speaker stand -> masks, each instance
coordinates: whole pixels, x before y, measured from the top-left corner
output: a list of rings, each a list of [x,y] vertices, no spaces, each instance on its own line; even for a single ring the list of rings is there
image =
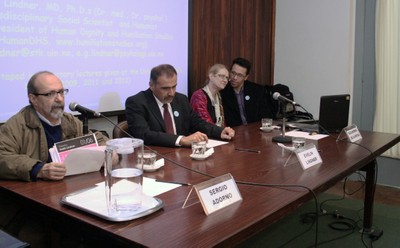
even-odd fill
[[[291,143],[292,141],[292,137],[285,136],[285,131],[286,123],[285,125],[286,119],[286,109],[282,109],[283,116],[282,121],[282,134],[280,136],[276,136],[272,138],[273,143],[274,142],[283,143]]]

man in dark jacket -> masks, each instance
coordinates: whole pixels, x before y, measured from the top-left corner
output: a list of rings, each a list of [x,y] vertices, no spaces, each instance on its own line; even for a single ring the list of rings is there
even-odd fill
[[[266,97],[264,86],[248,81],[247,79],[251,70],[251,63],[247,60],[243,58],[236,58],[232,63],[230,74],[230,83],[221,92],[222,99],[226,124],[232,127],[259,121],[263,118],[273,118],[273,112]]]
[[[192,142],[205,140],[209,138],[229,140],[234,137],[235,132],[232,128],[228,127],[223,128],[210,123],[199,117],[191,108],[188,98],[184,95],[176,92],[177,80],[177,73],[174,67],[168,64],[164,64],[154,67],[151,71],[150,80],[148,89],[128,98],[125,103],[126,109],[126,116],[130,134],[137,138],[144,140],[145,144],[171,147],[178,146],[190,146]],[[164,119],[169,116],[171,124],[171,129],[168,128]]]

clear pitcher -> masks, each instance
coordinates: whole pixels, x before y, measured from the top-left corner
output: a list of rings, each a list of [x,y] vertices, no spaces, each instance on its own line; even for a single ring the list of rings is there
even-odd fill
[[[105,174],[106,197],[109,214],[114,215],[119,213],[137,211],[141,206],[142,201],[143,163],[143,151],[143,140],[130,138],[120,138],[107,141],[105,153],[105,166],[104,170]]]

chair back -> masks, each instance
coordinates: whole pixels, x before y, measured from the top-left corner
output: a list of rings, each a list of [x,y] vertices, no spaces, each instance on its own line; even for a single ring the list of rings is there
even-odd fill
[[[128,125],[127,121],[121,121],[123,122],[119,122],[113,129],[113,138],[115,138],[130,137],[124,132],[128,132]],[[122,131],[123,130],[125,131]]]

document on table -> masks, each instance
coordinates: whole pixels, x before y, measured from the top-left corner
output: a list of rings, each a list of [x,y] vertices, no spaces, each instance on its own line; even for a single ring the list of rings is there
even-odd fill
[[[109,211],[107,204],[105,187],[105,183],[104,181],[91,187],[74,192],[65,196],[60,200],[64,204],[69,205],[111,221],[124,221],[138,218],[152,213],[163,207],[163,203],[160,199],[153,197],[155,196],[181,186],[178,184],[156,182],[155,179],[144,177],[143,180],[143,188],[144,194],[142,197],[142,202],[140,208],[134,211],[120,212],[116,211],[116,212]],[[124,180],[118,183],[125,183]]]
[[[143,177],[143,191],[146,195],[154,197],[163,193],[182,186],[182,185],[174,183],[157,182],[156,179],[149,178],[147,177]],[[75,193],[71,194],[69,197],[72,202],[74,199],[83,200],[96,199],[100,199],[105,202],[105,182],[103,181],[90,188],[84,189]]]
[[[318,140],[326,137],[329,135],[323,134],[310,134],[307,132],[299,131],[293,130],[295,131],[290,131],[285,133],[286,136],[295,137],[303,137],[307,139],[314,140]]]
[[[151,196],[155,196],[159,195],[163,193],[182,186],[181,184],[172,183],[162,182],[157,182],[156,179],[149,178],[147,177],[143,177],[143,190],[145,194]]]
[[[207,148],[211,148],[222,145],[229,143],[225,141],[221,141],[212,139],[208,139],[207,145],[206,146]]]

